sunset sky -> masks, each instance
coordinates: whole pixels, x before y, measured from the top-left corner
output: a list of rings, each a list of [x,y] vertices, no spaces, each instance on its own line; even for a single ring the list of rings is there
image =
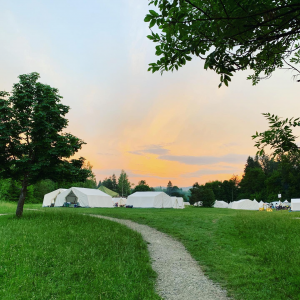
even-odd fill
[[[148,64],[156,60],[154,44],[145,37],[149,34],[148,24],[143,21],[149,8],[147,0],[122,0],[116,1],[92,0],[80,1],[60,0],[42,1],[0,0],[1,5],[0,32],[0,90],[11,91],[12,85],[18,81],[17,75],[34,72],[40,73],[41,81],[59,89],[65,104],[70,106],[68,131],[87,142],[79,154],[91,162],[98,181],[114,173],[118,176],[122,168],[126,171],[131,182],[137,184],[142,178],[151,186],[166,186],[170,179],[174,185],[182,187],[190,186],[196,182],[202,183],[217,179],[222,180],[230,178],[234,174],[242,175],[247,156],[254,155],[256,151],[251,136],[257,131],[265,131],[269,125],[260,113],[269,112],[284,117],[299,117],[299,83],[294,82],[290,71],[277,71],[270,79],[253,86],[246,78],[249,72],[243,72],[235,75],[229,87],[218,89],[219,77],[213,71],[205,71],[201,60],[195,58],[178,72],[161,74],[147,72]]]

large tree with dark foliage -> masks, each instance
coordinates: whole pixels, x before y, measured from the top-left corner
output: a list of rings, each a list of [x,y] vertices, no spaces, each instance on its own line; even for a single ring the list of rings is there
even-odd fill
[[[161,71],[177,70],[192,59],[192,55],[205,61],[204,68],[213,70],[220,75],[221,84],[227,85],[234,73],[240,70],[252,69],[253,74],[248,77],[255,85],[262,78],[269,78],[276,69],[285,68],[294,71],[296,77],[300,75],[297,65],[300,61],[300,0],[282,0],[276,1],[268,0],[150,0],[149,4],[156,6],[158,10],[150,10],[144,21],[150,23],[151,33],[148,38],[157,44],[156,49],[156,55],[161,57],[156,62],[151,63],[149,68],[152,72]],[[159,34],[152,31],[156,24],[159,29]]]
[[[203,185],[199,185],[197,181],[190,190],[191,194],[189,201],[192,204],[194,204],[198,202],[202,202],[202,206],[205,207],[211,207],[214,205],[215,201],[215,197],[214,192],[210,188]]]
[[[57,89],[45,84],[38,82],[39,76],[38,72],[19,76],[19,83],[13,85],[13,89],[11,95],[6,92],[0,92],[0,177],[13,179],[21,182],[21,190],[16,212],[17,217],[22,216],[28,186],[42,179],[65,180],[79,181],[84,180],[89,176],[88,170],[82,168],[84,162],[84,158],[65,160],[72,156],[81,148],[84,143],[82,140],[69,133],[62,132],[68,126],[68,121],[65,117],[69,110],[69,107],[62,104],[60,95]]]
[[[152,191],[151,187],[149,187],[149,186],[146,182],[145,180],[142,180],[138,182],[138,185],[136,185],[132,192],[132,193],[142,191]]]

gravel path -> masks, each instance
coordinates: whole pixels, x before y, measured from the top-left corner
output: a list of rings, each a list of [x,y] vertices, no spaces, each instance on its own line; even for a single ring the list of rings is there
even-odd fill
[[[169,300],[209,300],[230,299],[226,297],[226,291],[222,290],[219,286],[215,284],[205,276],[198,264],[191,256],[182,244],[167,235],[156,230],[148,226],[139,224],[131,221],[96,215],[90,215],[92,216],[114,221],[125,225],[141,234],[144,240],[148,242],[148,248],[152,262],[152,266],[158,275],[156,286],[157,293],[164,299]]]

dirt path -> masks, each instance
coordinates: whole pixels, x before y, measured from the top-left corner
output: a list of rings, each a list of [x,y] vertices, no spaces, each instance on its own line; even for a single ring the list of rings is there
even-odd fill
[[[169,236],[154,229],[148,226],[139,224],[131,221],[113,218],[97,215],[90,215],[92,216],[117,222],[123,224],[132,229],[140,233],[145,241],[148,243],[148,248],[152,262],[152,266],[158,275],[156,287],[157,292],[163,299],[170,300],[209,300],[230,299],[226,297],[226,291],[222,290],[219,286],[215,284],[205,276],[197,262],[192,257],[182,244]]]

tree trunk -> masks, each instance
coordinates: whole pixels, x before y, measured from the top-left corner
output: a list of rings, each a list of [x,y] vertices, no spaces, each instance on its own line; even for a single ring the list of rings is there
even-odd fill
[[[28,179],[26,174],[22,182],[22,186],[20,196],[18,202],[16,213],[17,218],[18,217],[21,217],[23,213],[23,209],[25,201],[26,195],[27,195]]]

